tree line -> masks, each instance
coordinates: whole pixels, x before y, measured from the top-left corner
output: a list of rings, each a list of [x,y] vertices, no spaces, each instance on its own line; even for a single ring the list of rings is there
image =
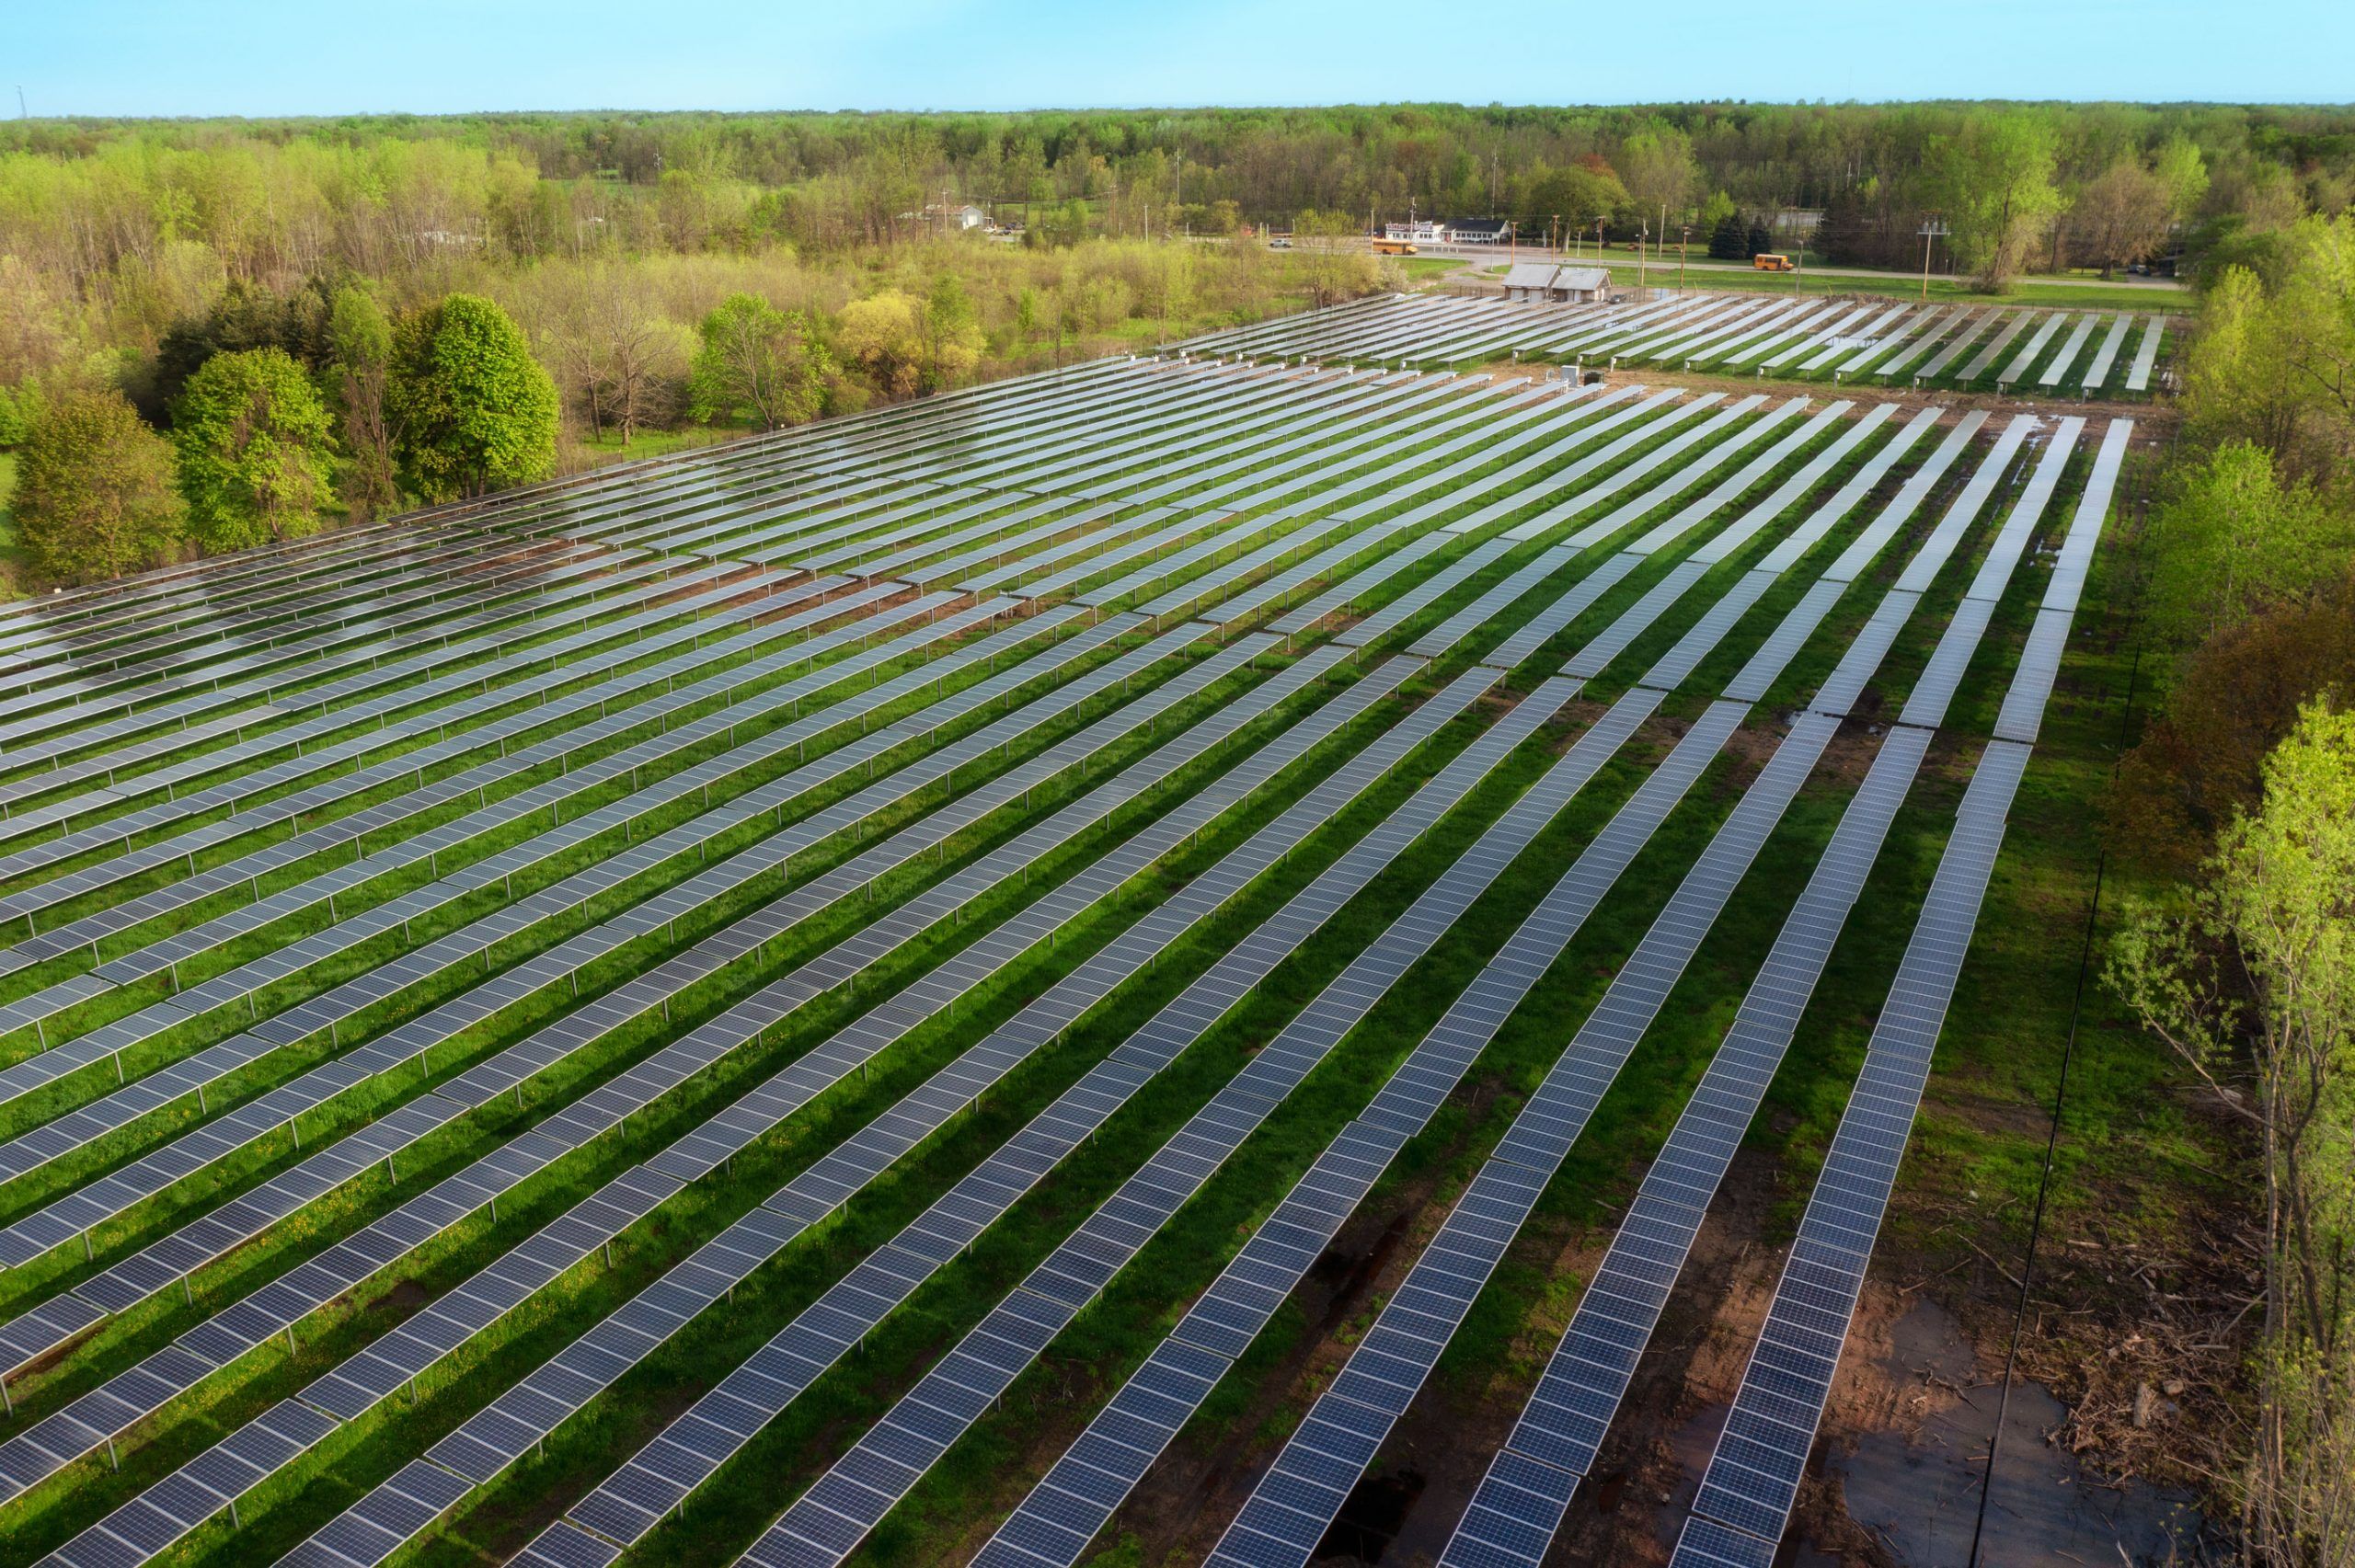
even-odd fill
[[[2111,848],[2140,878],[2108,955],[2108,979],[2142,1024],[2195,1072],[2215,1111],[2245,1131],[2257,1241],[2246,1419],[2234,1442],[2240,1463],[2222,1481],[2247,1562],[2315,1568],[2355,1561],[2355,214],[2241,231],[2207,272],[2197,327],[2183,361],[2182,432],[2157,478],[2145,544],[2144,605],[2159,664],[2156,709],[2112,786]]]
[[[0,441],[20,447],[14,512],[22,545],[41,578],[61,584],[124,574],[172,557],[187,544],[215,553],[314,533],[336,502],[360,517],[396,505],[403,493],[435,501],[543,477],[554,467],[557,394],[512,319],[490,299],[454,293],[394,322],[366,290],[350,286],[324,301],[311,342],[270,340],[299,316],[275,301],[266,309],[241,296],[182,334],[175,347],[189,363],[164,404],[167,431],[154,429],[120,387],[81,382],[22,386],[0,402]],[[195,354],[188,340],[202,331],[214,338],[209,351]]]
[[[527,265],[476,256],[442,269],[378,278],[333,269],[282,282],[206,274],[198,286],[160,297],[139,318],[61,335],[36,366],[0,386],[0,450],[21,449],[14,509],[28,585],[85,583],[201,551],[224,551],[534,479],[625,453],[650,431],[668,441],[778,428],[1002,374],[1363,292],[1383,276],[1364,254],[1271,251],[1257,242],[1186,245],[1089,239],[1058,250],[940,241],[806,262],[783,246],[746,255],[548,258]]]
[[[333,262],[373,276],[477,250],[517,258],[793,246],[807,252],[886,243],[939,230],[945,207],[976,202],[1008,224],[1063,237],[1222,232],[1241,223],[1288,225],[1300,212],[1512,216],[1532,235],[1568,228],[1712,234],[1725,212],[1824,211],[1858,259],[1903,259],[1927,210],[1944,213],[1965,267],[2085,258],[2099,266],[2162,223],[2187,236],[2343,208],[2355,191],[2355,114],[2342,109],[2037,104],[1763,105],[1718,103],[1602,109],[1410,105],[1304,109],[1051,112],[1009,115],[568,114],[193,122],[64,120],[0,124],[0,231],[33,271],[76,286],[124,264],[168,268],[172,243],[201,242],[233,277],[308,275]]]

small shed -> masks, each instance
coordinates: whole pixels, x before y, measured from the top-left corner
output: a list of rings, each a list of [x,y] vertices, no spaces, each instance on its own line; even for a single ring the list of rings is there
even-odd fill
[[[1505,275],[1504,285],[1508,297],[1516,302],[1544,301],[1551,297],[1549,291],[1558,269],[1554,263],[1531,261],[1513,264]]]
[[[1611,281],[1608,269],[1603,268],[1565,266],[1555,269],[1546,288],[1545,297],[1553,301],[1571,303],[1602,303],[1607,299]]]

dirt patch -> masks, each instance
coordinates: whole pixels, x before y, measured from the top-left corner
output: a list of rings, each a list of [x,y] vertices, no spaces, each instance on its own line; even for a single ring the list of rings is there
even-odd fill
[[[1187,1433],[1165,1454],[1116,1517],[1113,1529],[1138,1537],[1145,1563],[1199,1562],[1206,1558],[1297,1418],[1342,1364],[1381,1300],[1395,1288],[1451,1208],[1453,1192],[1441,1193],[1435,1173],[1403,1185],[1382,1208],[1356,1212],[1312,1268],[1292,1298],[1311,1327],[1283,1360],[1256,1379],[1250,1403],[1223,1434]],[[1404,1462],[1375,1466],[1348,1504],[1346,1527],[1332,1541],[1344,1562],[1354,1553],[1381,1551],[1404,1525],[1428,1512],[1427,1497],[1441,1485],[1463,1489],[1465,1479],[1422,1455],[1400,1450]],[[1484,1124],[1494,1105],[1498,1086],[1485,1082],[1468,1085],[1467,1127]],[[1069,1441],[1066,1434],[1032,1459],[1042,1469]],[[1473,1444],[1458,1441],[1442,1459],[1463,1464]],[[1415,1562],[1409,1554],[1357,1561]],[[1447,1162],[1435,1158],[1427,1168],[1436,1173]]]
[[[401,1279],[371,1302],[368,1310],[372,1312],[391,1313],[404,1318],[422,1308],[433,1299],[432,1293],[420,1283],[412,1279]]]

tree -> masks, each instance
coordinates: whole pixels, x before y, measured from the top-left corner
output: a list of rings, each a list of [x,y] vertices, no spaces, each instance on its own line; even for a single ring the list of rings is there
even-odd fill
[[[593,433],[615,429],[627,447],[642,426],[666,424],[680,406],[693,337],[664,312],[647,270],[628,264],[595,263],[585,269],[545,271],[527,315],[536,339],[546,347],[563,394]]]
[[[47,399],[34,419],[22,452],[12,511],[35,570],[54,582],[79,583],[136,571],[167,556],[182,538],[183,507],[174,485],[170,446],[144,424],[126,398],[112,391],[71,392]]]
[[[1664,125],[1633,134],[1623,143],[1616,166],[1638,221],[1650,221],[1656,227],[1661,223],[1663,212],[1670,222],[1681,218],[1687,210],[1699,177],[1692,152],[1690,137],[1682,131]]]
[[[354,521],[364,521],[398,506],[398,493],[386,401],[393,338],[391,323],[373,295],[363,288],[350,286],[339,289],[331,298],[327,332],[327,360],[346,461],[339,486],[347,511]]]
[[[2239,266],[2224,269],[2203,300],[2199,330],[2183,367],[2183,402],[2189,435],[2203,445],[2240,438],[2264,445],[2289,472],[2343,490],[2355,452],[2355,214],[2304,220],[2280,236],[2272,281]]]
[[[2107,278],[2116,267],[2142,262],[2156,252],[2165,240],[2174,199],[2165,181],[2137,160],[2123,157],[2086,184],[2071,206],[2069,229],[2080,259],[2094,262]]]
[[[1560,217],[1567,232],[1591,228],[1595,219],[1614,213],[1629,204],[1628,191],[1607,164],[1599,169],[1580,163],[1561,167],[1542,167],[1534,173],[1524,193],[1524,202],[1530,211]]]
[[[1350,244],[1361,231],[1357,221],[1349,213],[1338,212],[1321,212],[1312,209],[1295,215],[1293,235],[1303,254],[1310,303],[1316,309],[1368,292],[1376,285],[1377,275],[1369,253]]]
[[[907,396],[918,390],[923,372],[924,346],[918,323],[918,303],[902,291],[888,289],[845,305],[839,315],[836,339],[844,353],[861,366],[878,390],[890,396]]]
[[[2180,223],[2190,218],[2208,190],[2211,178],[2204,158],[2195,143],[2179,133],[2167,139],[2154,157],[2153,171],[2167,192],[2169,222]]]
[[[1707,253],[1714,260],[1741,260],[1755,253],[1749,249],[1750,230],[1739,213],[1729,212],[1712,228]]]
[[[234,280],[205,317],[177,324],[159,339],[150,379],[136,394],[144,413],[158,423],[167,422],[190,377],[213,355],[274,347],[306,366],[318,357],[323,322],[318,295],[307,290],[288,297],[244,280]]]
[[[827,378],[834,370],[830,353],[811,338],[807,318],[801,313],[781,311],[758,294],[740,293],[729,296],[705,316],[689,374],[689,412],[695,419],[751,422],[767,430],[809,420],[821,409]]]
[[[942,273],[927,294],[918,324],[923,353],[922,385],[925,391],[940,390],[970,372],[978,362],[985,344],[977,312],[955,273]]]
[[[2107,809],[2109,842],[2130,853],[2139,864],[2187,876],[2195,871],[2224,823],[2260,802],[2264,761],[2296,726],[2302,707],[2318,692],[2355,692],[2355,578],[2341,578],[2308,601],[2288,602],[2224,626],[2194,647],[2167,677],[2161,709],[2120,764]]]
[[[1956,255],[1985,289],[2007,291],[2063,204],[2053,181],[2060,141],[2051,118],[2039,110],[2005,109],[1972,113],[1958,136],[1941,139],[1933,154],[1933,183],[1941,198],[1936,204],[1949,215]]]
[[[14,390],[0,385],[0,450],[10,450],[22,445],[28,438],[36,411],[34,401],[29,387]]]
[[[309,534],[318,528],[317,508],[330,490],[327,454],[332,440],[331,421],[306,373],[281,349],[269,348],[213,355],[190,378],[174,407],[173,437],[190,532],[207,550],[226,551]]]
[[[2184,645],[2206,638],[2266,607],[2305,601],[2355,567],[2355,520],[2334,514],[2304,482],[2280,483],[2269,452],[2251,441],[2228,441],[2188,472],[2154,519],[2154,564],[2151,584],[2152,619],[2160,634]]]
[[[2202,1079],[2219,1109],[2252,1133],[2260,1181],[2262,1323],[2255,1369],[2260,1418],[2239,1482],[2241,1521],[2252,1562],[2319,1567],[2355,1561],[2355,715],[2315,704],[2265,764],[2262,805],[2226,829],[2202,883],[2171,906],[2134,903],[2112,945],[2105,978],[2149,1030]]]
[[[1879,261],[1867,208],[1867,190],[1845,185],[1832,192],[1813,237],[1813,243],[1828,263],[1839,265],[1868,265]]]
[[[522,331],[496,303],[479,296],[454,292],[403,320],[396,337],[387,396],[398,468],[408,486],[429,500],[438,501],[542,478],[554,469],[559,407],[554,382],[532,356]]]

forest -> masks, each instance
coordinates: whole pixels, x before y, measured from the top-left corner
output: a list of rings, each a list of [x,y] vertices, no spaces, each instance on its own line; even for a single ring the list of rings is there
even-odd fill
[[[190,549],[222,549],[458,494],[1158,340],[1406,280],[1335,240],[1406,212],[1513,216],[1531,236],[1600,227],[1614,243],[1675,233],[1743,254],[1798,213],[1821,216],[1816,249],[1831,261],[1917,267],[1924,215],[1944,225],[1936,258],[1998,292],[2025,272],[2177,261],[2188,269],[2251,263],[2305,214],[2338,212],[2355,191],[2355,113],[2326,109],[2029,104],[1807,105],[1697,104],[1605,109],[1435,106],[948,115],[572,113],[252,121],[24,120],[0,126],[0,454],[15,449],[17,588],[102,578]],[[458,340],[513,395],[496,418],[447,418]],[[1270,250],[1269,229],[1327,241]]]

